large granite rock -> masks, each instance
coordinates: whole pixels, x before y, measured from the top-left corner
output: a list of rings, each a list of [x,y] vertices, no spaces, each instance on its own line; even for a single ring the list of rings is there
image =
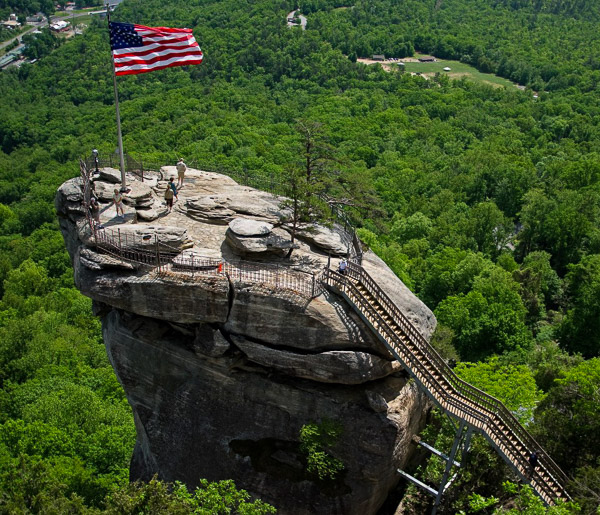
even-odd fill
[[[137,209],[136,212],[138,219],[143,222],[151,222],[156,220],[167,213],[168,211],[167,207],[163,205],[155,205],[149,208],[145,208]]]
[[[204,325],[191,337],[168,324],[113,310],[103,316],[103,334],[109,357],[132,406],[138,437],[131,466],[131,478],[149,479],[156,473],[168,480],[180,480],[194,486],[200,477],[212,480],[231,478],[240,487],[275,505],[281,514],[306,515],[317,513],[352,515],[374,514],[398,479],[397,468],[405,466],[410,455],[411,437],[423,426],[428,407],[427,400],[402,376],[392,375],[364,386],[332,385],[296,378],[274,368],[258,365],[227,343],[221,332]],[[344,471],[336,481],[321,481],[306,471],[306,458],[299,446],[299,432],[303,425],[326,418],[335,420],[342,426],[342,436],[329,452],[344,464]],[[205,346],[198,345],[199,333],[208,341]]]
[[[351,239],[341,231],[339,227],[329,228],[318,224],[314,224],[310,227],[303,227],[296,231],[296,236],[314,245],[328,253],[335,256],[339,256],[346,255],[348,251]],[[291,228],[286,224],[285,228],[291,232]]]
[[[280,229],[268,232],[264,235],[254,236],[246,236],[240,235],[233,231],[230,226],[226,233],[226,241],[237,255],[244,257],[264,256],[273,255],[282,257],[286,255],[294,246],[286,232]]]
[[[157,248],[164,251],[179,253],[189,242],[186,228],[152,224],[139,224],[123,224],[116,228],[105,229],[107,236],[118,242],[121,249],[129,249],[156,252]]]
[[[387,349],[343,299],[326,291],[313,298],[310,293],[328,257],[323,242],[300,238],[293,259],[267,258],[271,267],[261,271],[261,262],[243,265],[232,260],[231,233],[239,240],[277,238],[290,242],[289,234],[277,226],[282,221],[281,199],[234,183],[215,174],[190,170],[175,210],[152,224],[119,223],[95,234],[82,215],[80,179],[69,180],[57,191],[56,204],[60,225],[73,265],[76,286],[94,301],[94,312],[101,317],[106,350],[132,407],[138,437],[131,465],[131,479],[148,479],[156,474],[169,481],[180,480],[194,487],[202,477],[212,480],[235,479],[236,485],[277,506],[279,514],[375,514],[399,480],[397,472],[411,457],[411,437],[423,427],[429,406],[425,395],[416,390]],[[336,481],[322,481],[308,473],[298,437],[303,425],[328,418],[342,424],[342,437],[329,451],[344,463],[344,471]],[[365,268],[428,338],[436,325],[433,315],[374,254],[365,254]],[[118,249],[127,251],[119,258],[96,249],[101,236],[120,235]],[[241,215],[255,223],[277,225],[269,231],[253,228],[229,229],[224,226]],[[156,210],[156,192],[136,196],[135,204],[147,202]],[[334,240],[333,232],[321,231],[327,240]],[[164,253],[157,268],[156,248]]]
[[[118,184],[111,183],[104,181],[97,180],[93,182],[93,187],[94,195],[102,202],[111,202],[114,194],[114,190],[120,188]]]
[[[236,236],[265,236],[272,232],[273,225],[266,222],[243,218],[236,218],[229,223],[229,228]]]
[[[124,203],[132,205],[136,207],[150,207],[157,199],[151,187],[146,183],[138,181],[131,181],[128,185],[128,190],[124,196]]]
[[[193,198],[188,200],[183,207],[179,206],[188,216],[195,220],[207,223],[222,225],[226,225],[232,220],[235,215],[235,211],[229,209],[222,198],[213,196],[201,196],[203,197]]]
[[[121,173],[119,169],[108,167],[104,167],[99,170],[97,175],[99,180],[113,184],[113,185],[120,184],[122,180]]]

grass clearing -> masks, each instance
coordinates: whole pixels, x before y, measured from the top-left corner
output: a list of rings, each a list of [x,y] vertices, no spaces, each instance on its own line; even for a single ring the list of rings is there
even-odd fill
[[[480,72],[475,68],[459,61],[445,60],[438,60],[434,62],[405,62],[404,71],[411,73],[420,73],[425,76],[434,76],[436,73],[447,74],[450,78],[457,79],[465,78],[497,87],[507,86],[508,87],[516,87],[517,85],[509,80],[495,75]],[[442,69],[448,66],[451,70],[447,72]],[[392,67],[398,64],[390,63]]]

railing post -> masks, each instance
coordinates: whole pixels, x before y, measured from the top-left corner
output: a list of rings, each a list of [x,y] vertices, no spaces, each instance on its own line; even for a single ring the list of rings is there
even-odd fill
[[[160,256],[158,241],[157,235],[155,233],[155,243],[156,261],[157,267],[160,273],[161,269]]]
[[[120,227],[118,230],[118,234],[119,252],[119,256],[123,262],[123,256],[121,239]]]

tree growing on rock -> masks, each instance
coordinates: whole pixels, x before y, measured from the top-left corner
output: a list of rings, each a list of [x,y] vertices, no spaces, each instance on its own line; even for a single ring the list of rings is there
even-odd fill
[[[354,169],[339,158],[333,146],[329,144],[322,124],[314,121],[298,120],[296,126],[299,137],[296,162],[290,164],[286,169],[285,178],[288,187],[287,198],[282,204],[289,214],[286,221],[291,224],[291,238],[293,243],[299,228],[306,224],[330,221],[335,207],[348,206],[360,209],[377,206],[375,196],[366,173]]]

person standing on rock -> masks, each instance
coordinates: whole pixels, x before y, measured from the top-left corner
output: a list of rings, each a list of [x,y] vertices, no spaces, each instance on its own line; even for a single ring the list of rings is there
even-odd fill
[[[164,196],[168,210],[169,214],[171,212],[173,205],[173,199],[175,195],[174,191],[175,191],[171,186],[173,183],[171,178],[170,182],[165,191]]]
[[[90,200],[89,208],[91,216],[94,221],[97,228],[103,228],[100,224],[100,207],[95,197],[91,197]]]
[[[184,181],[185,173],[187,169],[187,167],[185,163],[184,162],[183,158],[179,158],[179,160],[176,166],[177,171],[178,175],[178,182],[177,187],[179,190],[182,186]]]
[[[119,217],[119,212],[121,212],[121,217],[124,218],[123,195],[118,188],[114,188],[114,193],[112,199],[113,204],[114,204],[116,209],[117,217]]]
[[[171,189],[172,189],[174,195],[177,200],[178,200],[178,193],[177,188],[174,183],[174,179],[172,176],[169,180],[168,186],[167,187]]]

